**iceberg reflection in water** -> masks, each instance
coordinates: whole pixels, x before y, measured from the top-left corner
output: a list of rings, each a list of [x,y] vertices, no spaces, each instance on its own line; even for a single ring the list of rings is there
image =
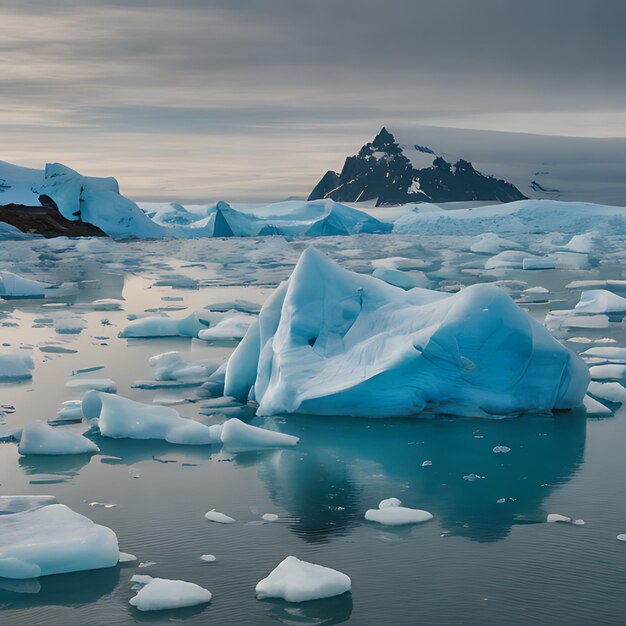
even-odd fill
[[[446,532],[481,542],[497,541],[507,536],[513,525],[545,522],[543,502],[554,489],[568,481],[580,468],[584,455],[586,420],[584,414],[580,412],[551,417],[530,416],[508,420],[474,420],[455,418],[412,421],[367,421],[354,418],[293,416],[288,419],[289,431],[301,437],[299,449],[279,451],[260,461],[259,475],[265,483],[274,502],[289,511],[293,517],[290,526],[294,533],[311,542],[330,540],[335,534],[344,534],[362,521],[364,511],[390,495],[398,496],[406,506],[422,508],[432,512]],[[507,454],[494,453],[493,448],[505,444],[511,447]],[[411,530],[402,529],[394,532],[410,534]],[[421,466],[424,461],[431,461],[432,465]]]

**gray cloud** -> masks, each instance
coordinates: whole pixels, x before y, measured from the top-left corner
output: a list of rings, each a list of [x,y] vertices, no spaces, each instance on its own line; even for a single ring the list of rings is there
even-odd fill
[[[626,136],[626,40],[622,32],[626,17],[626,4],[621,0],[471,0],[388,0],[382,3],[359,0],[160,0],[107,1],[71,0],[22,0],[18,3],[1,0],[4,33],[0,43],[0,136],[4,158],[38,166],[41,160],[63,159],[91,173],[116,174],[132,194],[141,197],[213,198],[218,194],[233,197],[267,197],[306,192],[325,168],[337,165],[383,124],[423,124],[571,135]]]

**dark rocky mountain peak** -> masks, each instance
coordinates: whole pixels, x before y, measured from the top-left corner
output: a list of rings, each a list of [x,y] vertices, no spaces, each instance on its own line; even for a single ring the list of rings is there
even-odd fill
[[[415,168],[391,133],[384,126],[371,142],[362,146],[357,155],[347,157],[341,172],[328,171],[317,184],[309,196],[309,200],[327,198],[345,202],[376,201],[377,206],[425,201],[444,202],[470,200],[507,202],[526,198],[515,186],[505,181],[484,175],[475,169],[469,161],[460,159],[453,165],[429,148],[415,144],[415,150],[434,157],[431,166],[419,169]]]

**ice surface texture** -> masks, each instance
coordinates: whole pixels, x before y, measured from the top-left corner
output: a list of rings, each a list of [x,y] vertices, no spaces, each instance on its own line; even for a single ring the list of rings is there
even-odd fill
[[[525,313],[499,287],[483,284],[473,285],[453,295],[419,288],[405,291],[374,278],[344,270],[312,247],[304,251],[289,280],[277,288],[228,362],[224,394],[242,399],[249,394],[259,403],[258,415],[289,413],[383,417],[416,415],[426,410],[436,413],[472,416],[495,416],[573,408],[581,404],[590,379],[586,364]]]

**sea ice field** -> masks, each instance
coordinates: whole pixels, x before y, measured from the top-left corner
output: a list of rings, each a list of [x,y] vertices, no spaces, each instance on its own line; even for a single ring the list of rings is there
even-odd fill
[[[38,238],[1,242],[0,258],[0,497],[0,623],[9,625],[60,624],[71,626],[171,623],[237,625],[430,625],[481,624],[622,624],[626,613],[626,454],[626,285],[624,231],[619,227],[595,230],[594,219],[500,230],[485,207],[480,224],[470,212],[444,227],[400,215],[391,234],[143,240]],[[411,365],[419,352],[419,372]]]

